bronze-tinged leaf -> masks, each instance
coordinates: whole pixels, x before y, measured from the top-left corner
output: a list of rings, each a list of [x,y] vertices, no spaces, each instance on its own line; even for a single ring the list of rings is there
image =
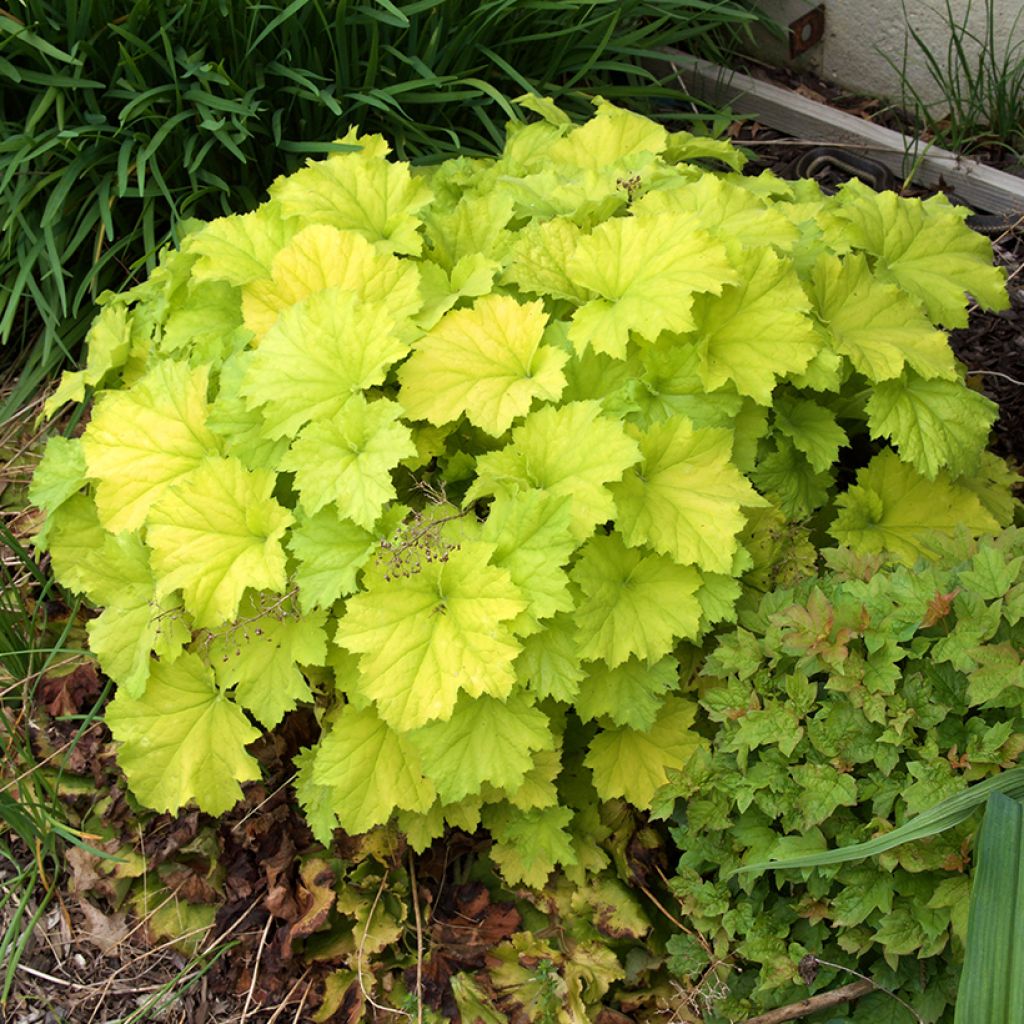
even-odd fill
[[[933,598],[929,601],[926,613],[921,623],[921,628],[927,628],[934,625],[949,615],[955,598],[960,592],[961,588],[957,587],[950,592],[944,593],[937,591]]]

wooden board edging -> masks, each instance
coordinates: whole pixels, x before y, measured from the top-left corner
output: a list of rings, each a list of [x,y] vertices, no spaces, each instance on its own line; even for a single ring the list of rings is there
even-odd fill
[[[948,189],[977,210],[997,214],[1024,214],[1024,179],[993,168],[814,101],[795,92],[677,51],[667,50],[664,66],[659,62],[658,73],[675,76],[688,94],[717,106],[728,105],[738,113],[751,114],[766,125],[797,137],[831,145],[848,146],[881,163],[902,180],[909,178],[929,188]]]

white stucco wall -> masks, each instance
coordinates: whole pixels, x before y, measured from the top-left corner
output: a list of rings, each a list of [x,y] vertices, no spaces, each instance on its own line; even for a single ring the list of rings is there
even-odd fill
[[[950,36],[947,0],[861,0],[825,0],[826,31],[823,41],[792,63],[806,67],[824,78],[856,93],[888,97],[898,102],[901,98],[901,78],[896,68],[906,67],[906,74],[926,103],[939,104],[942,98],[913,39],[908,36],[908,21],[945,69]],[[1008,46],[1018,46],[1017,58],[1024,61],[1024,0],[949,0],[948,7],[956,20],[981,41],[987,38],[987,12],[991,9],[997,58],[1001,60]],[[817,5],[809,0],[758,0],[758,7],[784,26]],[[759,44],[770,59],[789,63],[788,44],[759,36]]]

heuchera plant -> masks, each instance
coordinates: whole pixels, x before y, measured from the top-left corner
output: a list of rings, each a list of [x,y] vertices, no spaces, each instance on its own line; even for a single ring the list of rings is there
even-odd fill
[[[31,493],[47,516],[39,538],[60,580],[103,611],[88,623],[90,646],[118,689],[106,715],[133,793],[152,808],[228,809],[260,768],[245,747],[300,703],[315,706],[323,737],[298,757],[297,790],[315,833],[326,841],[337,825],[355,834],[394,819],[420,848],[450,825],[489,828],[506,878],[540,884],[554,865],[594,867],[597,800],[623,797],[641,809],[701,745],[680,659],[716,623],[732,619],[743,580],[767,588],[780,549],[806,553],[822,530],[862,551],[887,549],[911,561],[959,523],[990,532],[1012,518],[1005,466],[983,452],[995,407],[965,386],[941,328],[966,323],[968,298],[999,309],[1007,298],[988,245],[942,197],[920,203],[852,184],[828,198],[812,183],[740,175],[743,157],[728,145],[675,132],[598,99],[596,116],[578,128],[547,100],[528,98],[536,123],[512,123],[500,159],[453,159],[426,170],[391,161],[383,138],[346,136],[351,148],[276,181],[258,211],[197,225],[143,285],[103,299],[84,369],[66,375],[46,412],[93,393],[92,415],[81,437],[50,441]],[[840,450],[859,476],[836,497]]]

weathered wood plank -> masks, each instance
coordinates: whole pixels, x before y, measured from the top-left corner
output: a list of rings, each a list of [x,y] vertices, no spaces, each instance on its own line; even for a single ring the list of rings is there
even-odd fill
[[[853,148],[887,167],[901,179],[909,178],[928,187],[949,189],[976,210],[1002,214],[1024,213],[1024,180],[883,127],[809,99],[789,90],[678,52],[666,51],[665,74],[674,73],[689,94],[719,106],[728,105],[738,113],[752,114],[768,126],[803,139]]]

